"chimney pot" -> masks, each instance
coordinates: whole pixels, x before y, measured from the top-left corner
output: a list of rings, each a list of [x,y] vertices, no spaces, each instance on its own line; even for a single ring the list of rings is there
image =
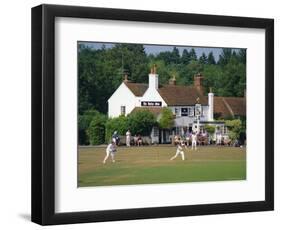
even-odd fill
[[[174,74],[173,77],[169,80],[169,84],[172,85],[176,85],[176,78]]]
[[[197,73],[199,74],[195,74],[194,77],[194,86],[200,91],[201,91],[202,94],[204,94],[203,83],[202,85],[204,77],[203,76],[201,73]]]
[[[124,82],[128,82],[128,74],[126,72],[124,75]]]

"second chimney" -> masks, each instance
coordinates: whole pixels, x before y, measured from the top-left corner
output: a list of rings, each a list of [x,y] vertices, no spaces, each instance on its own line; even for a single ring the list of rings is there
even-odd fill
[[[201,91],[202,94],[204,94],[203,81],[204,78],[202,74],[201,73],[197,73],[199,74],[194,75],[194,86],[200,91]]]

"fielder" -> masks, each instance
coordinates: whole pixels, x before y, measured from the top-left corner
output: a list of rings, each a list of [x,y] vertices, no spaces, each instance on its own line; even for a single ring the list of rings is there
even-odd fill
[[[185,160],[185,158],[183,149],[184,145],[186,149],[186,147],[184,143],[182,140],[179,144],[178,142],[176,154],[169,160],[173,160],[180,154],[182,158],[182,160]]]
[[[107,159],[108,159],[108,158],[110,154],[113,163],[115,162],[114,157],[115,154],[117,150],[116,149],[116,145],[114,141],[113,141],[107,146],[106,151],[106,155],[103,161],[104,165],[105,164]]]
[[[197,149],[197,137],[196,133],[193,132],[191,136],[192,146],[191,145],[191,150],[195,149],[196,151]]]

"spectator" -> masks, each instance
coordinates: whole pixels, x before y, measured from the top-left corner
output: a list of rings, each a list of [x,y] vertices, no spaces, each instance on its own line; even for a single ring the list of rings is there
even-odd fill
[[[126,133],[126,146],[129,147],[130,147],[131,138],[131,134],[129,129]]]
[[[137,144],[138,146],[142,145],[142,136],[141,138],[140,133],[137,138]]]
[[[134,140],[134,144],[136,147],[138,140],[138,138],[136,134],[133,139]]]

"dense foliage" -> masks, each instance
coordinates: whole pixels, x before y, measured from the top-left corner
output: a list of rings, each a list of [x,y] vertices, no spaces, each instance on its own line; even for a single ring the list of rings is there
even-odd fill
[[[97,115],[93,117],[91,122],[89,126],[86,131],[87,135],[88,135],[90,144],[92,145],[96,145],[103,144],[105,139],[105,130],[106,116],[102,114],[97,114]]]
[[[106,125],[106,129],[105,142],[110,142],[112,138],[112,136],[115,130],[120,135],[125,135],[125,134],[128,129],[128,117],[124,116],[120,116],[116,118],[111,118],[107,120]]]
[[[78,118],[78,129],[79,145],[86,145],[90,143],[88,133],[87,135],[87,130],[94,117],[99,115],[99,112],[93,109],[85,111],[83,115],[79,115]]]
[[[132,113],[128,116],[128,127],[130,128],[131,132],[133,135],[137,135],[139,134],[143,136],[149,136],[153,126],[154,126],[157,124],[156,117],[151,112],[147,110],[142,110],[144,111],[140,111]]]
[[[162,111],[160,116],[159,123],[160,128],[165,129],[169,129],[173,127],[174,123],[174,116],[171,110],[172,109],[170,109],[166,107],[164,107]]]
[[[204,127],[208,134],[209,133],[210,135],[214,134],[215,130],[215,126],[209,125],[205,125],[205,127]]]
[[[93,49],[84,45],[80,44],[78,52],[79,102],[79,114],[82,115],[86,111],[93,108],[103,113],[107,113],[107,101],[113,93],[122,82],[124,73],[128,74],[130,81],[135,82],[145,83],[149,80],[147,76],[151,67],[155,62],[158,71],[160,84],[167,84],[169,79],[174,75],[177,77],[177,84],[193,84],[193,76],[199,72],[203,74],[205,78],[203,82],[207,93],[209,87],[212,87],[216,96],[243,96],[246,82],[246,50],[242,49],[238,51],[227,48],[223,48],[218,60],[216,61],[212,52],[206,54],[204,53],[198,58],[194,49],[189,50],[185,49],[180,55],[178,48],[174,47],[172,51],[161,52],[155,55],[146,53],[143,45],[129,44],[117,44],[111,48]]]
[[[185,85],[189,85],[193,84],[193,76],[199,72],[204,75],[205,94],[211,86],[216,96],[243,96],[246,83],[246,49],[234,49],[223,48],[217,62],[213,53],[203,53],[199,58],[194,49],[184,49],[181,54],[176,46],[170,51],[165,51],[154,55],[146,53],[143,45],[129,44],[118,44],[110,48],[103,47],[97,50],[79,43],[78,52],[78,84],[79,112],[78,116],[79,144],[81,145],[106,143],[111,139],[112,133],[116,130],[120,135],[124,135],[129,128],[132,134],[149,135],[152,127],[157,124],[156,119],[153,114],[148,111],[141,111],[131,114],[126,117],[123,116],[109,120],[106,116],[108,106],[107,101],[123,80],[124,73],[126,73],[132,82],[144,83],[148,82],[148,74],[153,64],[157,64],[157,69],[160,84],[167,84],[169,80],[172,76],[176,76],[177,84]],[[158,124],[160,128],[170,128],[173,122],[171,110],[164,110]],[[232,133],[236,138],[241,132],[235,126],[229,125]],[[242,120],[242,131],[245,125]]]
[[[226,119],[225,124],[229,130],[229,135],[230,139],[235,140],[237,140],[240,136],[241,132],[243,131],[242,124],[241,120],[239,119],[235,119],[233,120],[227,120]]]

